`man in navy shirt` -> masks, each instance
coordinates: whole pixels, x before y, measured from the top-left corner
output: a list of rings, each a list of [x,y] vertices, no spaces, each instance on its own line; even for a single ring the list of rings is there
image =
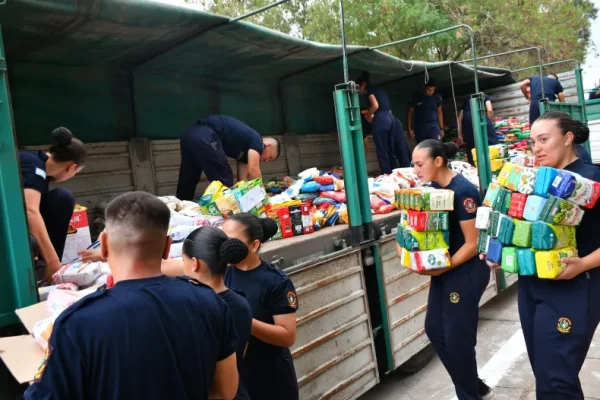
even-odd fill
[[[132,192],[118,197],[109,204],[106,210],[106,230],[100,237],[103,258],[108,258],[115,284],[110,290],[105,286],[74,304],[61,314],[55,322],[45,359],[38,372],[35,383],[25,392],[25,399],[94,399],[103,400],[142,399],[146,400],[183,399],[234,399],[238,385],[238,375],[236,365],[236,350],[237,340],[232,316],[225,302],[209,287],[192,278],[170,278],[161,274],[161,259],[168,257],[171,242],[167,235],[170,211],[158,198],[144,192]]]
[[[443,136],[443,125],[442,98],[436,91],[435,81],[431,78],[425,85],[422,91],[415,93],[411,99],[409,104],[408,115],[408,129],[409,135],[419,143],[427,139],[441,139]]]
[[[589,95],[589,100],[593,100],[600,99],[600,81],[599,81],[597,86],[593,89],[592,90]]]
[[[542,78],[543,80],[538,76],[531,77],[521,82],[520,87],[525,98],[530,102],[529,121],[531,126],[540,115],[540,110],[539,103],[542,99],[542,82],[544,87],[544,94],[547,99],[554,102],[557,98],[561,102],[565,102],[565,97],[563,92],[563,88],[556,74],[551,74]],[[528,94],[527,88],[531,89]]]
[[[236,159],[237,163],[237,180],[239,181],[263,177],[259,163],[272,161],[279,156],[280,146],[277,139],[270,137],[261,138],[260,134],[242,122],[229,116],[215,115],[200,120],[186,130],[181,138],[181,162],[177,193],[177,197],[181,200],[192,200],[194,196],[196,187],[204,171],[209,182],[218,180],[228,187],[234,186],[233,173],[229,165],[228,158]]]

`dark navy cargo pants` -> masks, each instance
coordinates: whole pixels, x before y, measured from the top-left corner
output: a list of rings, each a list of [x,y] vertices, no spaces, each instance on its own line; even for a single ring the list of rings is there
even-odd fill
[[[441,138],[441,132],[440,127],[438,122],[431,122],[429,123],[417,124],[414,129],[415,135],[415,139],[417,144],[425,140],[429,139],[433,139],[440,140]]]
[[[385,174],[390,174],[393,169],[400,167],[407,167],[411,164],[407,145],[404,136],[403,128],[400,120],[388,112],[381,112],[375,114],[372,125],[373,139],[376,148],[380,171]]]
[[[194,196],[197,185],[203,172],[205,173],[209,182],[217,180],[222,182],[225,186],[229,187],[233,186],[233,173],[229,164],[220,139],[211,126],[196,124],[186,130],[181,138],[180,144],[181,152],[181,163],[176,197],[182,200],[192,200]]]
[[[479,380],[475,350],[477,339],[477,328],[479,316],[479,303],[490,279],[490,268],[479,259],[475,258],[453,270],[436,277],[432,277],[425,323],[425,331],[438,356],[452,379],[459,400],[479,400]]]
[[[519,312],[529,358],[536,380],[536,388],[537,400],[583,400],[584,396],[579,378],[579,374],[591,344],[592,339],[600,320],[600,282],[589,277],[585,273],[573,279],[564,281],[546,280],[528,276],[519,276],[518,299]]]

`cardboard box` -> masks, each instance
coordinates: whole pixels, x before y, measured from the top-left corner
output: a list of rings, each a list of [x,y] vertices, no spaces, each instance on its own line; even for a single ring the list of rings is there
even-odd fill
[[[87,213],[87,208],[79,205],[76,205],[71,219],[69,229],[61,262],[63,264],[69,263],[78,258],[78,253],[87,249],[92,244]]]

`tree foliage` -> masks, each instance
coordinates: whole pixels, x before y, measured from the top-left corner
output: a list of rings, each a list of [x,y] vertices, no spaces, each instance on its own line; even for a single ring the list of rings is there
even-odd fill
[[[596,17],[597,11],[590,0],[507,0],[501,1],[477,0],[344,0],[346,43],[355,45],[372,46],[415,36],[459,24],[467,24],[474,28],[477,56],[493,54],[534,46],[541,49],[543,62],[573,58],[583,61],[588,47],[592,45],[590,38],[590,24]],[[340,44],[339,0],[292,0],[287,3],[248,19],[266,27],[309,40],[327,43]],[[460,30],[387,48],[386,52],[405,59],[417,59],[431,61],[460,60],[470,56],[470,40],[466,31]],[[207,11],[232,17],[239,16],[271,3],[276,0],[185,0],[197,4]],[[532,52],[485,60],[482,64],[514,69],[537,63],[537,55]],[[568,66],[557,66],[556,70],[565,70]]]

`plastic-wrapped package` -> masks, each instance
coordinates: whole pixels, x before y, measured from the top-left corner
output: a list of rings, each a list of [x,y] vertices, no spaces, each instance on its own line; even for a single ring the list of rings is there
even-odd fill
[[[65,265],[52,276],[53,281],[55,284],[66,283],[72,283],[80,287],[84,287],[93,283],[101,274],[100,263],[95,262],[89,263],[85,263],[78,261]]]
[[[550,195],[540,215],[540,220],[553,224],[576,226],[580,224],[584,214],[584,210],[577,205],[561,198]]]
[[[539,251],[535,253],[537,276],[543,279],[554,279],[563,272],[567,265],[562,261],[565,258],[577,257],[577,249],[573,247],[569,247],[547,251]]]
[[[506,272],[515,274],[519,272],[519,267],[517,255],[517,247],[504,247],[502,250],[502,259],[501,266],[502,270],[506,271]]]

